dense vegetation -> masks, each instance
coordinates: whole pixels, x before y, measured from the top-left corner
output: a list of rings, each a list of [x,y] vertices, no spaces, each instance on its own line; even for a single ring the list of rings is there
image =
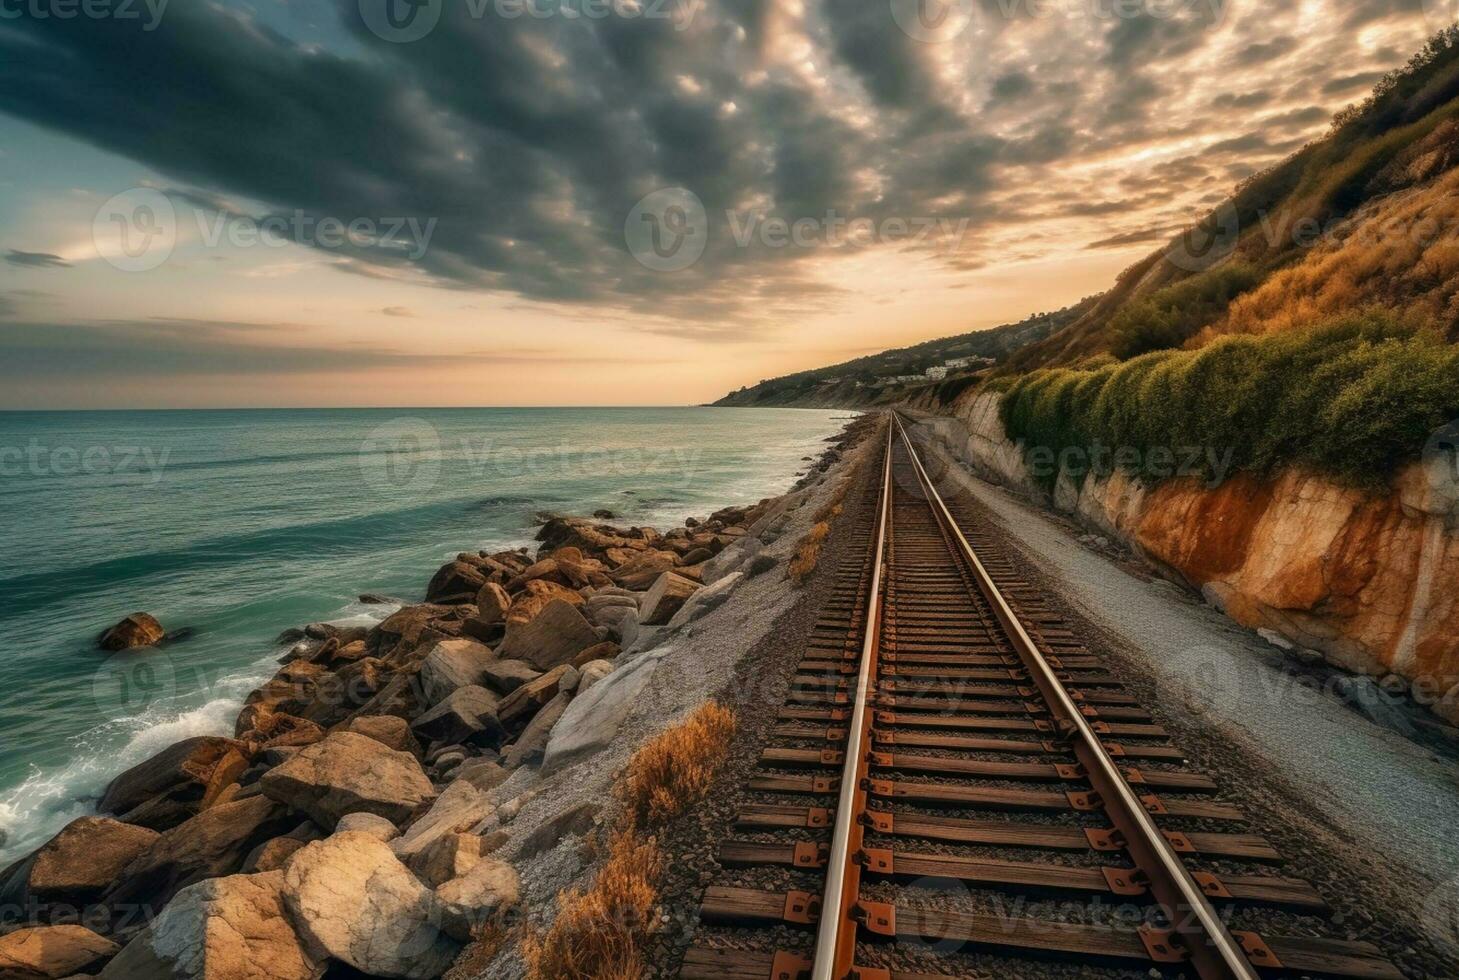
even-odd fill
[[[1125,359],[1160,349],[1180,347],[1223,313],[1235,297],[1255,287],[1261,280],[1261,275],[1249,264],[1240,261],[1227,263],[1160,290],[1123,308],[1110,320],[1111,348],[1114,356]]]
[[[1416,457],[1433,431],[1459,416],[1459,351],[1432,332],[1400,321],[1388,314],[1371,311],[1340,317],[1307,329],[1260,336],[1225,336],[1198,350],[1160,351],[1091,369],[1048,369],[1026,375],[1011,383],[1001,408],[1009,436],[1024,442],[1026,453],[1040,447],[1055,454],[1098,446],[1131,449],[1132,468],[1150,477],[1150,462],[1192,446],[1212,450],[1221,459],[1228,451],[1234,468],[1265,473],[1290,464],[1308,467],[1355,486],[1385,486],[1399,466]]]

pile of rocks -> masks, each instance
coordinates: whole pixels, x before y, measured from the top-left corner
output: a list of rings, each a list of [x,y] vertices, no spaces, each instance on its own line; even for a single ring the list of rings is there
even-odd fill
[[[540,527],[538,552],[462,553],[434,574],[423,602],[402,607],[373,628],[313,624],[286,637],[293,644],[274,677],[250,695],[230,736],[183,740],[116,778],[105,791],[97,817],[79,818],[33,854],[0,873],[0,907],[25,910],[21,920],[0,921],[0,977],[51,978],[97,974],[105,980],[317,978],[337,963],[369,976],[427,978],[442,974],[477,928],[515,905],[519,885],[513,867],[491,856],[510,839],[505,829],[522,799],[503,800],[495,793],[516,769],[542,765],[551,739],[570,744],[589,691],[632,669],[623,650],[712,607],[734,579],[714,568],[746,557],[738,545],[770,507],[730,508],[667,533],[553,516]]]

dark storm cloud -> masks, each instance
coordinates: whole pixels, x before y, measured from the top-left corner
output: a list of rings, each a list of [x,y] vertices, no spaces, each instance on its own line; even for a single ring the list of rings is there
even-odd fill
[[[59,256],[50,253],[25,251],[10,249],[4,257],[6,262],[12,265],[29,268],[53,269],[60,268],[69,268],[70,264]]]
[[[0,21],[0,110],[137,161],[163,175],[178,202],[218,214],[438,222],[419,258],[377,247],[334,251],[331,263],[360,275],[417,280],[445,288],[501,291],[555,311],[617,317],[639,329],[725,341],[743,340],[773,318],[841,300],[817,277],[818,248],[772,248],[754,236],[737,242],[727,212],[760,218],[973,218],[961,251],[936,254],[955,268],[973,268],[999,252],[984,232],[1001,222],[1102,215],[1121,207],[1162,207],[1205,186],[1247,152],[1266,160],[1322,111],[1303,95],[1274,96],[1261,68],[1302,34],[1277,12],[1225,12],[1240,26],[1222,25],[1218,0],[1180,5],[1175,14],[1053,19],[1007,15],[1027,5],[990,0],[989,38],[973,30],[944,45],[918,42],[899,29],[885,0],[808,0],[803,18],[777,0],[668,0],[661,8],[694,14],[693,19],[495,17],[492,4],[445,3],[441,26],[414,44],[385,44],[362,23],[357,0],[332,0],[338,44],[300,46],[222,0],[173,5],[154,31],[91,18]],[[624,241],[624,223],[643,195],[674,185],[692,189],[710,220],[704,256],[686,270],[664,275],[635,262]],[[1062,164],[1100,156],[1141,160],[1089,180],[1050,181]],[[1230,78],[1181,71],[1181,61],[1214,43],[1227,52]],[[1252,132],[1247,112],[1260,104],[1278,133]],[[1362,87],[1378,74],[1366,70],[1338,81],[1336,91]],[[1183,156],[1208,139],[1219,165]],[[1214,91],[1220,85],[1259,87],[1239,94]],[[1371,68],[1361,59],[1327,73]]]

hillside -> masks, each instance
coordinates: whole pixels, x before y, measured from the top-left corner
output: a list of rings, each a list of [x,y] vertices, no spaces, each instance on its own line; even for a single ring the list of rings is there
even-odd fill
[[[999,392],[1007,433],[1030,448],[1197,445],[1230,449],[1239,469],[1267,475],[1297,464],[1352,486],[1380,489],[1447,423],[1459,418],[1459,130],[1459,26],[1439,33],[1402,69],[1383,78],[1366,101],[1337,114],[1327,135],[1236,187],[1231,197],[1198,224],[1123,272],[1108,291],[1066,310],[1013,325],[777,379],[728,396],[721,404],[868,404],[909,401],[934,410],[981,390]],[[938,385],[857,389],[849,379],[913,369],[972,344],[997,345],[996,367]]]
[[[976,362],[985,359],[999,365],[1022,348],[1052,336],[1080,318],[1093,302],[1092,298],[1067,309],[1031,316],[1020,322],[929,341],[903,348],[889,350],[826,367],[792,374],[740,389],[713,403],[717,406],[744,407],[792,406],[833,408],[866,406],[904,400],[915,389],[937,385],[950,398],[973,382],[990,365]],[[887,379],[925,374],[927,369],[963,358],[974,359],[969,368],[949,370],[946,380],[880,385]]]

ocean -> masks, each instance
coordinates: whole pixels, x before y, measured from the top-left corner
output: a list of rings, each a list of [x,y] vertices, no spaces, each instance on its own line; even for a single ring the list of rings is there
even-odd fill
[[[531,545],[537,511],[588,514],[611,509],[617,523],[668,527],[688,517],[785,491],[847,417],[845,412],[784,409],[598,409],[288,410],[0,413],[0,706],[0,866],[36,847],[71,819],[90,812],[109,779],[176,740],[199,734],[228,734],[243,697],[277,668],[279,631],[313,621],[370,622],[396,607],[359,603],[362,592],[418,601],[432,572],[459,551]],[[98,632],[136,610],[154,613],[168,630],[193,629],[193,636],[159,649],[108,655],[94,646]]]

